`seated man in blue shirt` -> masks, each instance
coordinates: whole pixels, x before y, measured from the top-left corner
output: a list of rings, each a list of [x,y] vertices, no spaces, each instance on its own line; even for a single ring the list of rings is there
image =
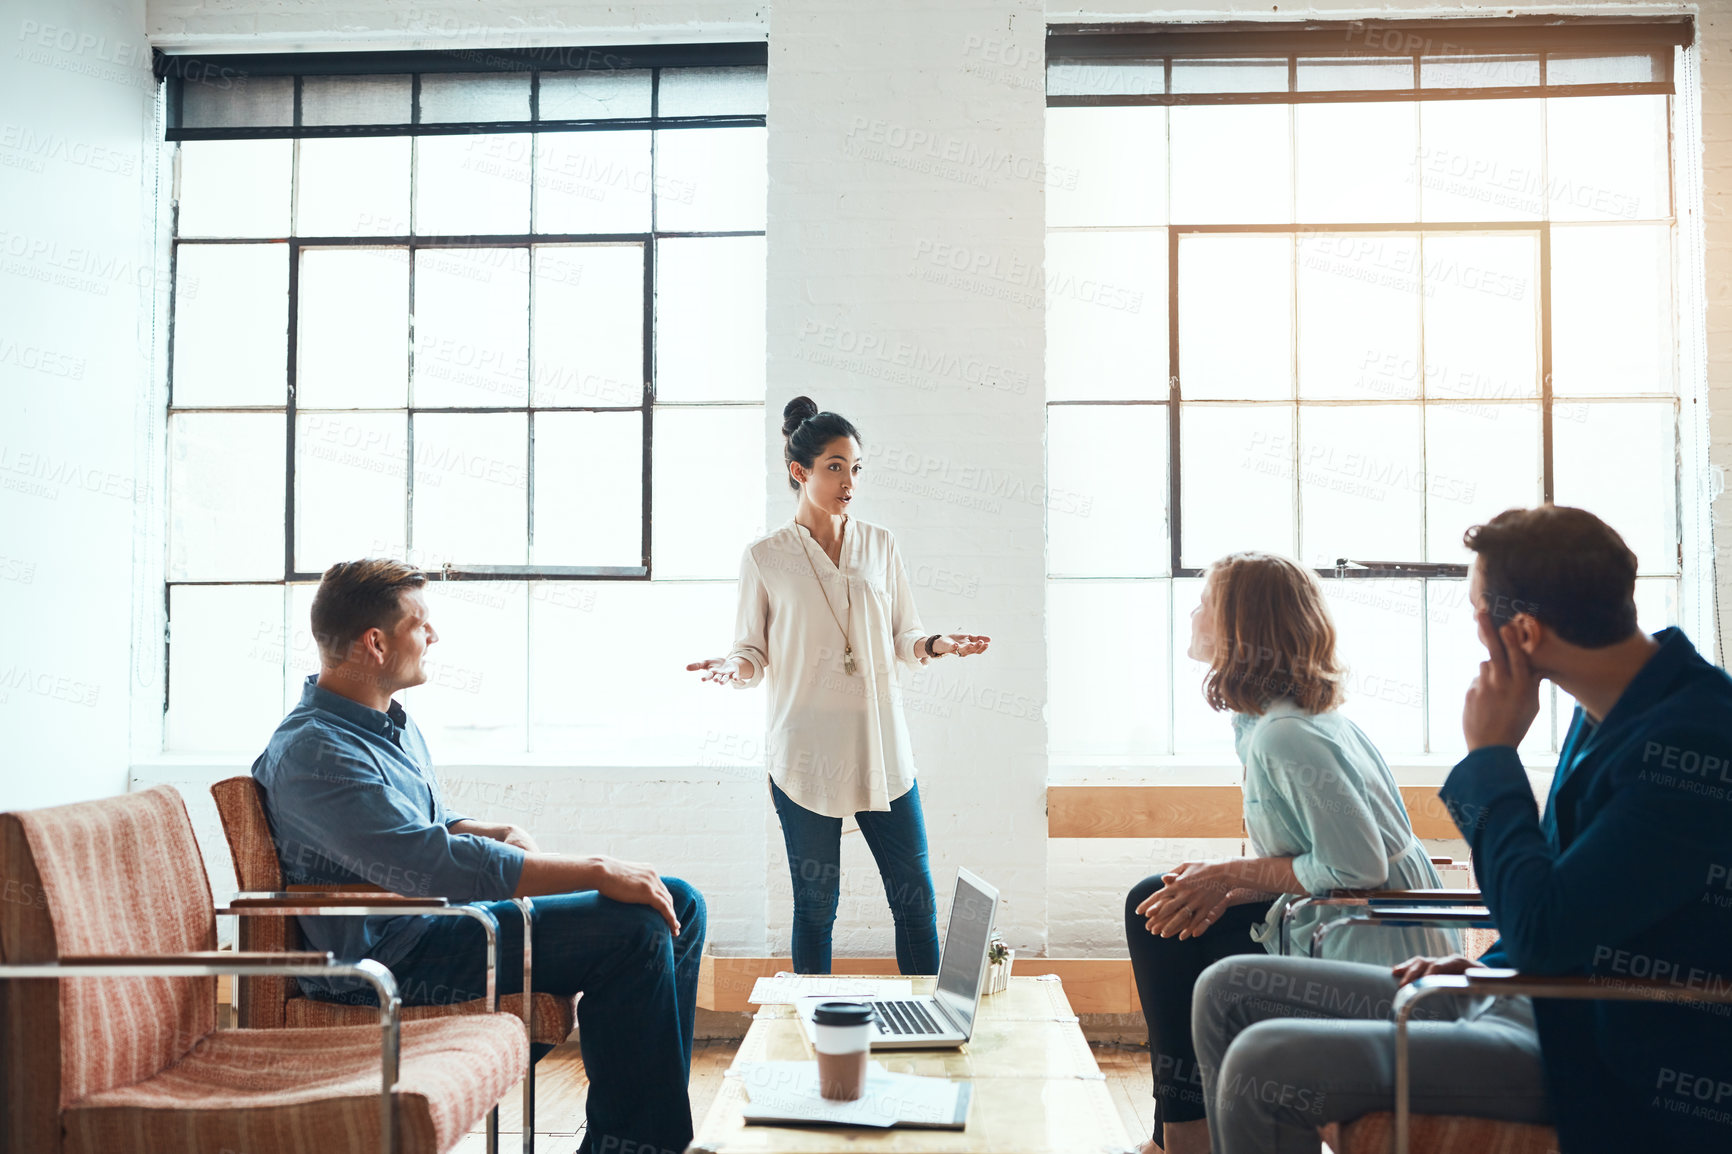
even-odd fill
[[[1611,987],[1631,978],[1660,978],[1683,988],[1727,990],[1732,969],[1732,678],[1703,659],[1680,629],[1642,634],[1633,601],[1637,559],[1614,530],[1584,510],[1546,506],[1505,512],[1465,534],[1474,558],[1468,589],[1488,658],[1467,693],[1462,722],[1469,753],[1452,771],[1441,794],[1470,845],[1481,891],[1503,937],[1477,964],[1543,975],[1584,975]],[[1706,1153],[1732,1149],[1732,1018],[1723,1004],[1500,998],[1474,1002],[1436,998],[1420,1004],[1411,1037],[1414,1111],[1553,1124],[1563,1153],[1643,1151]],[[1301,959],[1227,960],[1200,978],[1193,1025],[1217,1153],[1317,1150],[1316,1126],[1391,1108],[1393,1071],[1392,999],[1398,987],[1428,973],[1461,973],[1474,963],[1455,957],[1411,959],[1393,970]],[[1577,702],[1542,816],[1517,750],[1539,711],[1541,680],[1548,678]]]
[[[419,570],[388,559],[335,564],[324,574],[310,611],[322,666],[253,766],[287,884],[370,883],[404,894],[487,904],[499,921],[498,991],[518,993],[522,983],[522,920],[507,898],[536,896],[533,969],[536,991],[584,995],[577,1009],[588,1091],[588,1128],[580,1151],[682,1152],[693,1134],[687,1085],[706,907],[694,887],[644,866],[601,856],[576,857],[540,852],[530,834],[513,825],[486,824],[455,813],[445,806],[422,734],[392,694],[426,681],[425,652],[436,640]],[[387,918],[302,918],[307,945],[345,959],[373,958],[393,970],[406,1005],[460,1002],[485,996],[485,936],[473,919],[406,916]],[[371,995],[349,985],[300,979],[310,996],[371,1001]]]

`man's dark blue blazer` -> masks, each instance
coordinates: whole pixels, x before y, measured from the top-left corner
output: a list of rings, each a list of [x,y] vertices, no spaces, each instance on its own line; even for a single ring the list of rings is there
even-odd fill
[[[1660,979],[1682,988],[1732,989],[1732,677],[1703,659],[1680,629],[1655,634],[1659,647],[1598,725],[1577,706],[1542,818],[1516,750],[1505,745],[1474,750],[1453,769],[1441,794],[1472,849],[1477,879],[1502,938],[1482,962],[1535,974],[1591,975],[1608,985],[1632,978]],[[1535,1007],[1551,1107],[1563,1154],[1732,1151],[1732,1006],[1537,999]]]

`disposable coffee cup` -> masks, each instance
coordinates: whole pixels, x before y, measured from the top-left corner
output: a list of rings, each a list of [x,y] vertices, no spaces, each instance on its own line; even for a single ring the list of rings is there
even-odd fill
[[[875,1013],[870,1005],[855,1002],[829,1001],[817,1004],[814,1013],[814,1036],[821,1096],[826,1099],[840,1101],[858,1100],[864,1093],[871,1034]]]

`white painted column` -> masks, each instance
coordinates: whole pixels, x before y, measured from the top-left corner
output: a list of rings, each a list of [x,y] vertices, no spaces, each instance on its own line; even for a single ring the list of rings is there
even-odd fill
[[[793,511],[781,458],[780,413],[788,398],[803,393],[854,421],[865,439],[868,466],[856,514],[897,534],[929,629],[990,634],[993,648],[979,658],[946,659],[904,678],[943,921],[957,865],[967,866],[1001,888],[1006,902],[999,919],[1014,947],[1040,949],[1046,926],[1044,643],[1043,165],[1042,9],[1030,2],[936,8],[916,2],[864,5],[821,0],[780,0],[771,10],[769,86],[769,524],[782,523]],[[890,955],[893,943],[883,889],[857,832],[844,840],[844,900],[837,927],[836,954]],[[786,950],[791,897],[773,814],[769,921],[772,950]]]

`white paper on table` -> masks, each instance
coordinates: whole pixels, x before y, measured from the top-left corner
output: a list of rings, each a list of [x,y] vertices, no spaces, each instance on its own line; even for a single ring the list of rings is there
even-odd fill
[[[757,979],[747,1002],[754,1004],[793,1004],[807,997],[872,997],[894,999],[912,998],[912,982],[905,979],[879,979],[783,974]]]
[[[877,1061],[869,1061],[865,1091],[858,1100],[839,1102],[824,1099],[820,1092],[816,1061],[773,1061],[735,1064],[726,1075],[740,1078],[750,1103],[741,1111],[744,1120],[806,1121],[885,1128],[900,1122],[943,1123],[954,1118],[957,1107],[958,1084],[945,1079],[890,1073]]]

